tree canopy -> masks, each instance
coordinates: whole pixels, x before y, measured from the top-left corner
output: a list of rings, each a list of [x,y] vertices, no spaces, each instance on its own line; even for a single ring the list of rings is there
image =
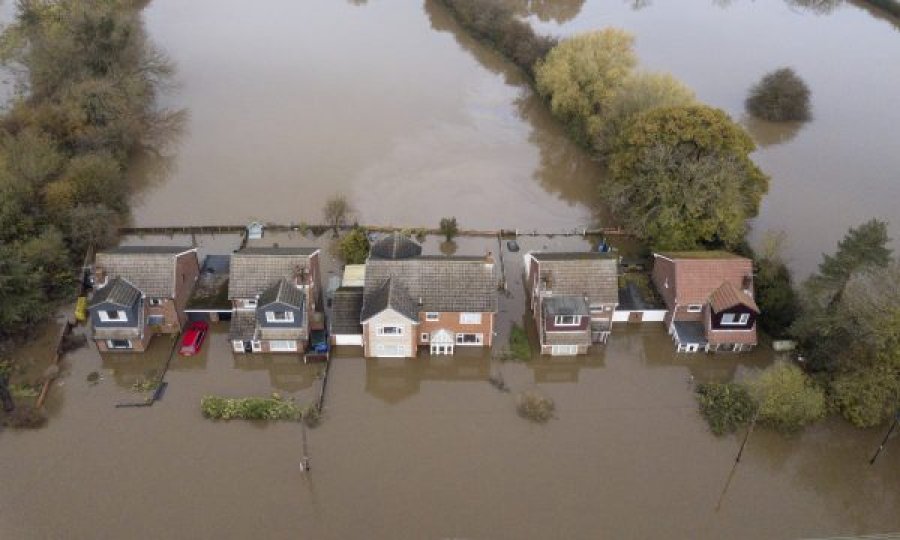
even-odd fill
[[[734,247],[743,241],[747,219],[757,215],[762,195],[767,191],[768,179],[748,157],[755,147],[750,137],[721,110],[699,105],[654,109],[639,115],[620,136],[610,159],[611,178],[604,189],[613,208],[620,212],[625,228],[657,249],[692,249],[704,246]]]
[[[628,78],[637,61],[633,49],[634,37],[621,29],[609,28],[602,30],[580,34],[564,40],[554,48],[536,65],[535,76],[538,92],[549,98],[552,112],[572,128],[574,135],[583,142],[587,142],[600,133],[608,107],[620,88]]]
[[[752,87],[745,102],[746,109],[751,114],[761,119],[780,122],[787,121],[804,121],[810,118],[809,104],[810,90],[804,81],[791,68],[782,68],[765,75],[762,80]]]
[[[750,391],[758,405],[759,420],[770,427],[783,432],[795,432],[824,417],[826,410],[824,394],[799,367],[793,364],[777,363],[768,368],[749,384]]]

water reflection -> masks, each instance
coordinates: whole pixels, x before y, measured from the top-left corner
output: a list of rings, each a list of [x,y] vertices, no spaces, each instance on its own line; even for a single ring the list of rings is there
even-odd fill
[[[396,404],[418,393],[423,381],[487,381],[490,374],[490,365],[489,352],[482,349],[470,348],[458,348],[453,356],[432,356],[425,352],[420,352],[418,358],[407,359],[376,358],[366,359],[366,392],[390,404]]]
[[[315,381],[319,379],[324,369],[323,365],[315,364],[305,364],[301,356],[293,354],[234,354],[234,368],[246,371],[268,371],[271,386],[278,390],[293,393],[312,387]]]
[[[605,350],[603,346],[592,347],[588,354],[575,356],[563,356],[555,357],[543,355],[537,357],[529,363],[529,368],[533,371],[534,383],[575,383],[579,381],[579,373],[584,369],[597,369],[606,367],[605,360]]]
[[[552,115],[546,105],[532,90],[526,76],[515,66],[506,60],[498,53],[475,39],[461,27],[440,3],[435,0],[425,0],[424,7],[434,31],[450,33],[460,47],[471,54],[484,68],[503,77],[505,84],[520,88],[520,94],[514,102],[518,116],[531,127],[527,140],[538,148],[540,161],[532,176],[544,191],[557,196],[571,205],[582,204],[590,209],[594,222],[610,223],[609,213],[602,207],[597,186],[602,179],[604,172],[601,166],[591,158],[589,154],[570,140],[563,127]]]
[[[804,126],[804,122],[771,122],[763,120],[748,114],[741,116],[740,123],[748,130],[757,146],[763,148],[786,143],[794,139]]]

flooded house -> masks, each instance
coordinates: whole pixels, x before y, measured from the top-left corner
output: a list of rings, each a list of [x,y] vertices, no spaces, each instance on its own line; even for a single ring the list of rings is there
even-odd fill
[[[492,255],[480,256],[422,256],[421,246],[404,235],[392,234],[374,242],[367,260],[360,318],[364,356],[369,357],[416,357],[419,347],[427,348],[432,355],[453,355],[456,347],[492,347],[495,319],[498,308],[497,291],[498,280]]]
[[[94,292],[88,306],[94,339],[100,351],[144,351],[154,333],[170,334],[178,333],[186,322],[185,305],[199,275],[199,266],[196,248],[164,246],[122,246],[96,254],[93,271]]]
[[[557,356],[585,355],[592,344],[606,342],[611,332],[614,312],[619,302],[618,271],[618,255],[608,252],[528,252],[524,258],[529,305],[540,341],[541,353]]]
[[[652,280],[667,306],[667,313],[664,321],[680,352],[748,351],[757,345],[756,320],[760,312],[753,296],[753,269],[751,260],[725,251],[696,251],[692,252],[669,252],[655,253]]]
[[[309,344],[313,321],[317,320],[316,309],[319,296],[319,248],[278,247],[247,247],[233,253],[231,257],[228,296],[233,308],[229,336],[234,353],[249,353],[304,352]]]

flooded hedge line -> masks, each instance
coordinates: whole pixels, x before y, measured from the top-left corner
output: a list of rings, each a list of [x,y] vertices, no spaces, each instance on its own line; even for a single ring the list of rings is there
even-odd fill
[[[867,3],[871,5],[886,11],[896,17],[900,18],[900,3],[896,0],[863,0]]]
[[[292,401],[274,395],[268,398],[255,397],[241,398],[228,398],[213,396],[204,396],[201,400],[201,410],[205,418],[227,420],[237,419],[248,420],[283,420],[300,421],[303,416],[303,408]]]

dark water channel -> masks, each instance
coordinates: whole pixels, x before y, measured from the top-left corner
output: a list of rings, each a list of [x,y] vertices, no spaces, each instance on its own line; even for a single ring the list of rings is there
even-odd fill
[[[147,409],[115,409],[115,402],[137,399],[131,385],[161,370],[169,344],[159,338],[143,356],[99,355],[92,345],[69,354],[48,402],[49,425],[35,432],[0,431],[0,539],[24,538],[492,538],[801,538],[900,531],[900,439],[894,439],[874,467],[867,463],[885,430],[856,430],[839,421],[825,422],[794,438],[758,430],[729,481],[740,436],[713,437],[697,413],[691,384],[744,377],[774,360],[769,348],[738,356],[677,355],[662,326],[616,327],[608,345],[584,357],[503,364],[471,350],[446,358],[365,360],[346,350],[333,361],[324,424],[308,433],[313,472],[300,472],[301,430],[297,424],[216,423],[201,418],[198,401],[205,394],[244,396],[277,393],[305,402],[317,395],[320,370],[284,356],[236,356],[230,352],[223,327],[216,327],[201,356],[172,362],[165,399]],[[137,195],[137,224],[232,222],[256,217],[280,221],[316,221],[323,197],[346,192],[366,220],[431,225],[442,215],[456,214],[465,225],[563,229],[605,221],[591,194],[600,170],[570,142],[503,59],[472,41],[433,2],[272,2],[263,7],[242,1],[153,1],[144,13],[151,36],[179,62],[180,88],[168,98],[191,113],[171,169]],[[614,23],[638,33],[638,51],[647,67],[671,71],[694,87],[701,98],[738,115],[745,88],[770,67],[792,62],[814,87],[816,120],[793,131],[751,125],[763,145],[756,157],[774,180],[756,228],[785,228],[792,238],[790,254],[796,266],[808,269],[848,225],[871,215],[893,218],[900,156],[893,132],[898,113],[887,107],[900,88],[898,28],[849,4],[822,15],[771,0],[753,2],[618,3],[614,2],[521,2],[536,26],[559,34]],[[519,254],[503,253],[510,293],[500,299],[500,342],[513,321],[525,322]],[[558,417],[542,427],[530,424],[515,414],[515,394],[533,388],[555,399]],[[28,377],[40,372],[51,339],[41,339],[19,353]],[[558,237],[522,239],[523,248],[587,249],[586,241]],[[226,252],[235,246],[234,237],[199,238],[203,251]],[[497,250],[496,241],[460,240],[458,254]],[[289,235],[278,243],[328,246],[328,239]],[[487,382],[500,373],[513,392],[501,393]],[[186,238],[143,238],[133,243],[184,243]],[[425,249],[438,252],[437,239],[430,238]]]

